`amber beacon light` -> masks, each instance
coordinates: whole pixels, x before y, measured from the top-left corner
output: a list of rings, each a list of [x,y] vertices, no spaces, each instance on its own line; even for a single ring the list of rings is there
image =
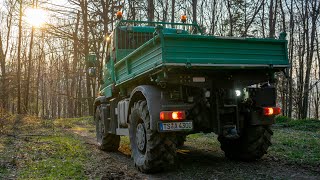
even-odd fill
[[[181,18],[181,22],[184,23],[186,22],[187,18],[187,16],[186,15],[182,15]]]
[[[117,19],[121,19],[123,14],[122,13],[121,11],[118,11],[116,14]]]

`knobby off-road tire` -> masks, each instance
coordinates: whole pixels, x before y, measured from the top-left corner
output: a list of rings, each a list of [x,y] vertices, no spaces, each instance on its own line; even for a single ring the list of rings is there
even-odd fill
[[[182,134],[183,135],[178,134],[177,136],[176,134],[176,145],[177,147],[181,147],[184,146],[185,140],[186,142],[186,136],[188,135]]]
[[[137,101],[131,109],[129,129],[131,149],[131,154],[134,160],[135,166],[142,172],[147,173],[151,173],[161,171],[167,168],[171,168],[175,162],[176,152],[175,136],[174,133],[160,133],[156,131],[150,129],[150,116],[146,101]]]
[[[101,107],[105,105],[101,105],[96,108],[95,118],[96,128],[96,135],[99,148],[104,151],[117,151],[119,147],[120,141],[120,136],[113,134],[107,133],[105,127],[105,121],[100,117],[102,117],[101,113],[102,113]]]
[[[226,138],[221,135],[218,137],[218,141],[219,139],[221,145],[221,149],[225,152],[225,156],[228,158],[233,160],[252,161],[259,159],[265,154],[267,153],[267,151],[268,147],[272,144],[271,141],[271,137],[273,133],[269,126],[251,126],[244,129],[244,131],[242,135],[241,135],[239,139],[232,140]]]

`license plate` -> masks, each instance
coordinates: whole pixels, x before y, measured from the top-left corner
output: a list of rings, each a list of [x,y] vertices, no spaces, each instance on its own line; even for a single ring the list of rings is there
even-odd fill
[[[193,129],[193,125],[192,121],[186,121],[184,122],[172,122],[164,123],[160,122],[159,125],[160,131],[180,131],[191,130]]]

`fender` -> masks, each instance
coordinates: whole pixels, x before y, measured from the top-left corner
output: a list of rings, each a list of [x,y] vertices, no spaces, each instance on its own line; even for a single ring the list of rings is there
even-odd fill
[[[94,105],[94,109],[93,110],[95,111],[98,105],[99,106],[101,104],[107,104],[108,102],[106,97],[104,96],[100,96],[96,98],[93,105]]]
[[[117,118],[115,112],[115,107],[117,106],[118,100],[117,98],[109,99],[108,100],[105,96],[101,96],[97,98],[96,98],[94,102],[94,106],[95,110],[100,104],[101,106],[101,117],[104,121],[105,128],[106,132],[112,134],[116,134],[116,129],[118,124],[117,122]]]
[[[155,130],[157,130],[157,123],[160,119],[160,115],[161,105],[165,103],[166,102],[164,98],[162,98],[161,91],[161,90],[154,86],[148,85],[143,85],[135,88],[132,92],[130,98],[128,109],[128,114],[130,114],[131,107],[133,106],[135,102],[139,100],[144,99],[147,101],[147,104],[150,116],[150,129]],[[129,115],[127,118],[127,122],[129,123]]]

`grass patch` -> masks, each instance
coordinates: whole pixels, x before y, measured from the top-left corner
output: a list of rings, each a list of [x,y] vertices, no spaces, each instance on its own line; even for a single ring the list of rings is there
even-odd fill
[[[303,164],[315,166],[320,165],[320,140],[319,142],[320,135],[319,133],[302,131],[289,128],[274,128],[274,133],[272,141],[273,145],[269,148],[269,153],[293,163]]]
[[[93,117],[83,117],[81,118],[63,118],[54,120],[54,124],[56,127],[65,128],[75,128],[81,126],[81,127],[88,126],[92,126],[94,123]]]
[[[11,129],[12,130],[14,122],[15,116],[11,115],[13,114],[5,113],[0,109],[0,134],[5,134],[10,133]]]
[[[282,116],[280,115],[276,117],[275,120],[276,123],[279,124],[287,123],[291,121],[292,120],[288,117],[286,116]]]
[[[280,116],[276,117],[276,123],[284,127],[288,127],[292,129],[305,131],[316,132],[320,132],[320,120],[310,119],[299,120],[291,119],[285,116]]]
[[[320,121],[318,120],[314,120],[311,119],[307,120],[293,120],[287,123],[287,127],[289,127],[293,129],[305,131],[316,132],[320,132]]]
[[[7,168],[5,166],[1,165],[0,168],[0,178],[2,178],[6,177],[6,176],[9,172]]]
[[[94,117],[83,117],[79,118],[73,118],[57,119],[53,121],[54,127],[66,129],[69,129],[79,134],[90,134],[90,136],[95,136],[95,124],[93,118]]]
[[[46,179],[56,179],[54,178],[63,179],[78,179],[85,178],[84,167],[87,152],[83,145],[81,141],[70,135],[62,134],[58,133],[53,136],[44,137],[40,137],[32,140],[22,145],[19,149],[18,155],[22,155],[25,162],[22,169],[19,174],[19,178],[26,179],[33,179],[37,178]],[[27,154],[24,152],[28,152]]]
[[[120,137],[121,139],[119,149],[119,151],[128,156],[131,156],[131,148],[130,143],[129,136],[122,136]]]
[[[5,124],[10,128],[5,131],[5,134],[0,135],[0,179],[87,179],[85,172],[85,165],[89,159],[87,158],[89,153],[82,141],[75,136],[60,130],[56,125],[55,127],[53,120],[43,120],[39,118],[31,116],[24,117],[15,117],[11,124]],[[85,118],[83,118],[79,123],[85,123]]]
[[[186,144],[192,144],[190,145],[196,144],[197,147],[202,148],[215,148],[212,150],[217,150],[217,152],[220,148],[220,144],[217,139],[216,135],[213,133],[197,133],[195,134],[191,134],[187,136],[187,139]]]

